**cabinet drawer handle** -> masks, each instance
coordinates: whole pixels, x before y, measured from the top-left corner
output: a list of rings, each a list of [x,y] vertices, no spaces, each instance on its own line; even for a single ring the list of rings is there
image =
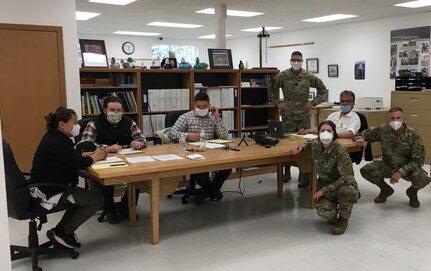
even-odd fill
[[[410,113],[409,116],[413,117],[417,117],[420,115],[416,113]]]
[[[419,99],[417,98],[410,97],[410,101],[415,102],[419,101]]]

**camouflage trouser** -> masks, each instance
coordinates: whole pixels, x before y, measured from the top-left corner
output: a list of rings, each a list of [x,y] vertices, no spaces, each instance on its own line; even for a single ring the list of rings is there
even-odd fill
[[[280,115],[282,119],[284,133],[289,133],[296,132],[300,129],[302,128],[307,129],[311,128],[311,118],[307,117],[303,119],[295,120],[290,116],[292,115],[287,115],[286,111],[281,110],[283,111],[280,111]]]
[[[351,215],[352,208],[354,203],[356,203],[359,197],[359,192],[358,188],[353,184],[340,186],[337,191],[331,193],[327,192],[324,196],[322,196],[316,205],[316,211],[319,217],[326,219],[332,219],[337,217],[337,213],[342,217],[348,219]]]
[[[393,169],[383,161],[375,161],[362,167],[360,170],[361,175],[367,180],[372,183],[378,185],[384,182],[384,178],[390,178],[397,170]],[[430,179],[427,175],[427,173],[423,168],[419,168],[405,176],[402,176],[403,179],[412,183],[412,187],[418,190],[423,188],[430,183]]]

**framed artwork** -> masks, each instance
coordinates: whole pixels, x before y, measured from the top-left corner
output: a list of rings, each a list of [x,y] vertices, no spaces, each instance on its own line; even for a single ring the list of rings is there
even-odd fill
[[[328,67],[328,77],[338,77],[338,65],[334,64],[329,64]]]
[[[306,69],[312,73],[319,73],[319,67],[318,58],[309,58],[307,59],[306,60]]]
[[[104,40],[94,40],[80,39],[79,41],[82,58],[83,63],[83,67],[108,67],[108,62],[105,45]]]
[[[210,64],[210,69],[231,69],[233,68],[231,51],[230,49],[208,49],[209,60]]]

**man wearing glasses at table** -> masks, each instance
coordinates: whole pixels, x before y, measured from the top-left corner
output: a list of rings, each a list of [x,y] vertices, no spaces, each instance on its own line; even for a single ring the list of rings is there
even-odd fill
[[[349,90],[345,90],[340,93],[340,111],[331,113],[326,120],[332,121],[336,126],[336,131],[339,138],[351,138],[359,131],[361,124],[360,119],[356,112],[352,111],[355,104],[355,94]],[[298,132],[300,134],[317,134],[318,132],[316,127],[308,129]]]

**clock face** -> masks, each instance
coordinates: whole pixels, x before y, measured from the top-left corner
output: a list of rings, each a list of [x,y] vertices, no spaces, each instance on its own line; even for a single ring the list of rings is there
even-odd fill
[[[125,54],[131,55],[134,52],[135,48],[136,47],[132,44],[134,43],[129,42],[125,42],[124,44],[123,42],[122,49]]]

